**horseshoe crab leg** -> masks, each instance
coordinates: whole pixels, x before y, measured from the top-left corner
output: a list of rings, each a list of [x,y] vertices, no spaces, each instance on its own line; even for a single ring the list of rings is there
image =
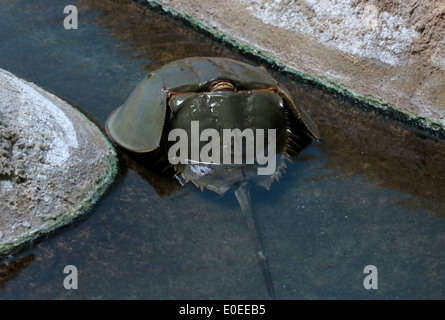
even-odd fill
[[[244,213],[250,237],[255,246],[255,248],[258,259],[264,278],[266,287],[270,298],[274,300],[275,296],[274,289],[271,275],[268,264],[267,259],[264,253],[264,249],[255,223],[250,197],[250,193],[246,183],[239,186],[235,191],[235,195],[240,205],[242,212]]]

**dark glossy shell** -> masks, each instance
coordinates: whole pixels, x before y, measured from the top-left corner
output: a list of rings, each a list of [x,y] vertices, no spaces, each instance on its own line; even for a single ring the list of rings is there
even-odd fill
[[[287,107],[309,136],[316,139],[320,137],[316,126],[304,110],[293,102],[289,93],[285,88],[281,88],[275,79],[268,74],[265,69],[227,58],[199,57],[194,57],[175,61],[166,65],[157,71],[150,74],[139,83],[123,105],[116,109],[107,120],[106,127],[108,134],[116,143],[124,148],[134,152],[148,152],[157,149],[160,145],[165,122],[168,97],[170,92],[180,93],[207,92],[212,82],[218,79],[226,79],[231,81],[236,87],[238,91],[244,91],[273,88],[277,88],[278,95],[284,100]]]
[[[256,129],[275,129],[276,134],[275,145],[277,154],[273,161],[276,170],[273,174],[265,175],[258,175],[258,164],[247,164],[245,160],[246,154],[246,144],[243,145],[242,150],[243,163],[237,165],[232,157],[228,164],[194,161],[188,164],[179,163],[175,167],[177,171],[185,181],[191,181],[200,188],[207,188],[220,194],[224,194],[231,186],[246,180],[253,181],[258,184],[268,188],[275,178],[285,166],[283,157],[288,157],[284,152],[287,148],[290,132],[281,97],[273,91],[268,90],[237,91],[235,92],[227,91],[174,95],[168,103],[173,112],[168,125],[168,131],[179,128],[185,131],[188,137],[194,137],[191,126],[192,120],[199,124],[199,132],[209,129],[215,129],[220,137],[224,137],[224,129],[239,129],[242,133],[246,129],[251,129],[256,142]],[[199,149],[200,151],[209,141],[200,141]],[[265,133],[263,141],[267,150],[267,138]],[[170,143],[166,141],[162,144],[168,145]],[[199,141],[199,137],[195,137],[195,141]],[[192,154],[190,147],[188,155]],[[223,153],[221,144],[220,153]]]

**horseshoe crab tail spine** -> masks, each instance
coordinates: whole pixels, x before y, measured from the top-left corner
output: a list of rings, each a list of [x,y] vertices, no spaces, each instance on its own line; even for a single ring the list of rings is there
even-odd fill
[[[275,296],[274,289],[271,274],[269,268],[267,259],[264,253],[264,249],[260,239],[259,233],[255,223],[253,212],[250,199],[250,193],[246,183],[243,183],[236,189],[234,193],[240,205],[241,209],[245,216],[248,229],[251,239],[255,246],[256,252],[258,259],[264,278],[266,287],[270,298],[274,300]]]

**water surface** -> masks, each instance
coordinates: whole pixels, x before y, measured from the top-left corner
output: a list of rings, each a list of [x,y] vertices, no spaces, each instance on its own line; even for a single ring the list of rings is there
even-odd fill
[[[253,187],[252,198],[278,299],[445,299],[443,268],[445,264],[445,185],[444,142],[306,83],[271,70],[273,74],[305,108],[319,126],[324,141],[311,143],[288,169],[286,175],[268,191]],[[77,223],[37,243],[15,256],[0,262],[0,299],[267,299],[267,294],[238,204],[232,193],[222,197],[209,191],[202,192],[191,185],[183,188],[122,152],[120,173],[114,185],[87,216]],[[79,30],[64,30],[63,25],[65,1],[43,0],[2,0],[0,15],[0,67],[40,86],[73,103],[102,125],[111,111],[122,103],[137,83],[149,72],[170,61],[191,56],[217,56],[233,58],[254,64],[261,64],[180,22],[126,0],[80,0],[73,3],[79,9]],[[75,265],[79,272],[79,290],[66,290],[63,286],[65,265]],[[374,264],[378,270],[378,290],[365,290],[363,268]]]

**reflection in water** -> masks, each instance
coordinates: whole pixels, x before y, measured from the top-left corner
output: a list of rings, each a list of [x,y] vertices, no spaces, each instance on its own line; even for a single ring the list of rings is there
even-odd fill
[[[354,120],[354,127],[350,130],[341,130],[337,127],[332,127],[328,130],[340,130],[338,135],[332,135],[332,140],[322,147],[330,159],[326,166],[327,169],[336,168],[341,168],[343,175],[360,175],[374,181],[378,181],[379,186],[396,190],[409,194],[411,197],[398,203],[408,209],[421,209],[427,207],[432,215],[438,217],[445,217],[445,198],[443,197],[445,188],[445,169],[443,159],[445,159],[445,146],[443,141],[433,140],[406,128],[396,126],[388,121],[378,121],[373,117],[366,119],[362,117]],[[346,124],[343,119],[337,119],[337,125]]]
[[[445,145],[444,141],[430,137],[413,129],[384,117],[374,111],[359,109],[350,102],[334,100],[326,94],[309,94],[300,92],[296,93],[305,105],[319,105],[323,106],[323,112],[319,112],[315,117],[325,138],[324,142],[321,146],[321,150],[326,154],[326,160],[325,169],[330,170],[338,170],[334,173],[342,178],[350,176],[363,176],[372,181],[376,181],[379,187],[393,189],[410,195],[410,198],[397,203],[407,208],[416,210],[427,208],[434,217],[445,217],[445,167],[444,163],[445,155]]]
[[[30,254],[18,259],[8,262],[6,262],[0,265],[0,289],[5,288],[6,286],[6,282],[17,277],[21,274],[22,270],[34,262],[34,254]]]
[[[112,0],[108,1],[98,0],[78,0],[76,4],[80,10],[90,10],[102,12],[99,16],[95,18],[93,22],[106,29],[112,30],[114,36],[119,39],[118,44],[123,51],[127,51],[135,54],[134,59],[148,59],[149,63],[142,68],[152,70],[172,61],[189,56],[208,56],[210,52],[214,56],[224,55],[226,58],[229,52],[216,45],[210,46],[207,38],[181,26],[173,21],[152,13],[145,8],[133,2],[126,0]]]

